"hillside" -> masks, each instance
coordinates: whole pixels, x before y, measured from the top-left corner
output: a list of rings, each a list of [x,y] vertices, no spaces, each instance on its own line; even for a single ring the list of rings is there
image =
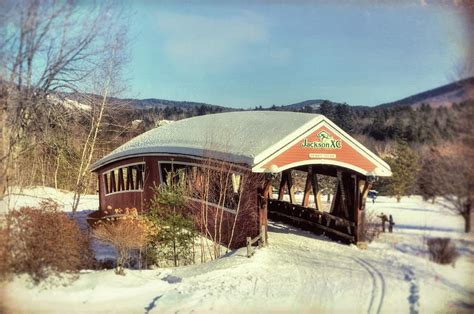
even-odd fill
[[[390,108],[406,106],[417,108],[424,104],[429,104],[432,108],[447,107],[451,107],[453,103],[459,103],[474,98],[474,77],[472,77],[432,89],[395,101],[378,105],[373,107],[365,106],[352,106],[350,107],[359,110],[369,110],[373,108]],[[219,105],[210,104],[201,102],[170,100],[154,98],[141,99],[127,98],[115,98],[111,97],[111,101],[119,105],[130,108],[140,110],[163,110],[167,108],[169,110],[174,108],[179,111],[188,112],[194,111],[200,114],[205,114],[210,112],[220,112],[242,110],[242,109]],[[254,109],[263,110],[294,111],[315,112],[319,110],[321,104],[325,103],[334,106],[342,104],[325,99],[311,99],[295,103],[286,105],[259,106]],[[71,100],[78,100],[75,95],[61,95]],[[93,97],[95,95],[88,95]]]
[[[320,105],[325,102],[330,102],[328,103],[337,104],[328,100],[320,99],[314,99],[312,100],[308,100],[288,105],[285,105],[281,106],[281,109],[284,110],[296,111],[301,110],[306,108],[306,109],[310,108],[314,110],[319,109]]]
[[[152,98],[144,99],[127,98],[109,97],[109,101],[115,105],[117,105],[122,108],[123,107],[140,110],[157,109],[173,108],[180,109],[186,111],[196,110],[201,107],[210,108],[221,111],[234,110],[234,109],[222,106],[209,104],[200,102],[186,101],[169,100]],[[79,101],[84,98],[85,95],[81,94],[68,94],[64,93],[60,94],[61,98],[72,101]],[[94,98],[99,99],[101,98],[97,95],[88,94],[87,97],[94,99]]]
[[[432,107],[436,108],[441,107],[450,107],[454,103],[459,103],[471,98],[474,96],[474,77],[473,77],[455,82],[423,92],[393,102],[382,104],[376,107],[388,108],[391,107],[404,106],[419,107],[423,104],[428,104]]]
[[[115,101],[125,103],[135,108],[148,109],[152,108],[156,108],[163,109],[167,107],[173,107],[190,110],[203,106],[208,107],[226,109],[231,109],[226,107],[217,105],[213,105],[205,103],[188,101],[180,101],[160,99],[151,98],[147,99],[134,99],[126,98],[122,99],[118,98],[114,98]]]

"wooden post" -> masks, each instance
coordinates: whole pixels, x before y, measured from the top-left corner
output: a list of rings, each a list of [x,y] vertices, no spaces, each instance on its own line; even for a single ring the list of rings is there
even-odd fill
[[[311,179],[312,181],[312,186],[314,198],[315,206],[316,210],[321,210],[322,206],[321,205],[320,194],[318,181],[317,176],[317,174],[313,172],[312,175]]]
[[[265,244],[268,240],[267,230],[268,220],[268,200],[270,199],[272,191],[272,184],[271,177],[267,177],[265,182],[264,185],[261,197],[261,201],[259,213],[260,217],[260,228],[264,227],[264,232],[263,234],[264,238],[264,242]]]
[[[342,207],[343,211],[344,214],[346,218],[349,218],[349,215],[347,207],[347,199],[342,178],[342,173],[339,169],[337,172],[337,178],[338,184],[340,188],[341,194],[341,202],[340,206]]]
[[[106,194],[110,193],[108,177],[108,176],[106,173],[101,175],[99,174],[100,178],[99,176],[99,184],[101,179],[102,179],[104,183],[105,190],[105,194]],[[99,192],[100,190],[100,184],[99,186]],[[100,193],[99,195],[101,195]]]
[[[366,180],[365,179],[363,187],[361,191],[360,197],[361,205],[361,210],[363,210],[365,209],[367,194],[371,187],[371,183],[370,183]]]
[[[302,204],[303,207],[308,207],[310,194],[312,187],[312,167],[310,166],[308,166],[306,181],[305,186],[303,199]]]
[[[287,184],[290,201],[290,203],[294,204],[295,202],[295,196],[293,187],[292,174],[291,170],[287,170],[288,174],[287,175]]]
[[[336,191],[333,196],[333,198],[331,202],[330,211],[330,213],[334,213],[335,209],[336,202],[337,200],[340,196],[340,186],[341,185],[337,184]]]
[[[123,173],[123,168],[119,168],[118,173],[118,191],[124,191],[125,189],[125,185]]]
[[[367,226],[364,225],[365,215],[365,203],[368,191],[371,185],[366,179],[364,180],[359,180],[357,183],[357,188],[358,188],[357,192],[358,196],[357,207],[358,208],[356,218],[356,230],[355,241],[358,242],[362,240],[362,235],[365,230],[361,230]]]
[[[303,207],[307,207],[309,206],[309,202],[310,192],[312,191],[314,197],[315,207],[318,211],[319,210],[321,209],[320,198],[319,188],[318,184],[317,175],[314,171],[311,165],[308,168],[304,194],[302,205]]]
[[[247,253],[247,257],[250,257],[251,255],[251,237],[247,237],[246,239]]]
[[[115,179],[115,171],[113,170],[109,173],[110,177],[110,193],[118,191],[117,190]]]
[[[281,201],[283,200],[284,194],[284,188],[287,183],[287,179],[288,173],[285,171],[283,171],[281,175],[281,179],[279,189],[279,193],[278,200]]]
[[[267,230],[266,225],[262,225],[261,227],[260,236],[262,243],[263,246],[266,246],[267,244]]]
[[[127,190],[131,190],[134,189],[133,173],[132,168],[133,167],[129,166],[127,168],[127,177],[126,188]]]
[[[284,197],[284,190],[286,184],[288,191],[288,192],[290,199],[290,203],[294,203],[295,198],[293,189],[292,187],[293,185],[291,173],[291,170],[286,170],[282,172],[282,176],[279,189],[279,195],[278,200],[282,201]]]

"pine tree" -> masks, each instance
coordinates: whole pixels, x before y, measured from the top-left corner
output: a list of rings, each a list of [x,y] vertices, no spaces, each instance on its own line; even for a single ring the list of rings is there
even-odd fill
[[[395,118],[395,119],[391,128],[391,137],[396,140],[406,140],[405,136],[406,134],[405,129],[404,122],[400,116],[401,115],[397,115]]]
[[[335,108],[335,120],[334,122],[345,131],[347,132],[351,132],[353,130],[354,126],[354,121],[352,112],[350,106],[346,104],[338,104]]]
[[[186,202],[185,195],[185,190],[184,173],[172,171],[167,173],[166,183],[154,188],[154,196],[151,201],[151,207],[149,212],[150,218],[155,224],[159,232],[149,247],[150,256],[155,263],[163,263],[167,264],[171,262],[174,266],[190,264],[194,262],[194,256],[193,252],[194,244],[197,234],[193,219],[185,216],[181,211]]]
[[[319,113],[331,120],[334,120],[335,116],[335,110],[333,105],[328,101],[326,100],[322,102],[319,107]]]
[[[436,185],[437,180],[439,165],[439,160],[440,156],[433,151],[427,154],[423,158],[417,181],[418,192],[420,193],[425,200],[432,199],[433,202],[438,193],[437,184]]]
[[[398,202],[400,202],[402,196],[406,195],[414,185],[416,181],[418,170],[419,172],[418,158],[415,152],[410,148],[406,142],[400,142],[397,144],[397,148],[394,156],[385,158],[385,161],[390,165],[392,172],[392,177],[385,180],[387,192],[390,196],[395,196]]]

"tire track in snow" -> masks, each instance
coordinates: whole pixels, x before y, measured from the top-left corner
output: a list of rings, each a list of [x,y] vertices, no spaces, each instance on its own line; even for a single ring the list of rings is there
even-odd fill
[[[385,294],[385,281],[383,276],[381,272],[375,267],[367,261],[357,257],[354,258],[350,258],[363,267],[370,275],[372,280],[372,290],[371,297],[368,310],[368,313],[372,313],[376,306],[377,308],[375,313],[380,314],[383,303]],[[378,298],[378,306],[373,304],[377,302]],[[379,296],[377,296],[378,292],[380,288]]]

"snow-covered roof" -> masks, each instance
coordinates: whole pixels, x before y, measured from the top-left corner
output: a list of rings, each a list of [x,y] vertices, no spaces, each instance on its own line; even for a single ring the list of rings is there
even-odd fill
[[[92,165],[91,170],[93,171],[112,162],[132,157],[164,153],[188,155],[202,157],[210,157],[236,163],[241,163],[254,167],[261,163],[292,140],[310,130],[324,120],[330,121],[322,115],[304,113],[269,111],[239,111],[201,116],[185,119],[153,129],[138,136],[119,147],[103,158]],[[265,171],[259,168],[258,172]]]
[[[189,155],[206,156],[212,153],[219,153],[219,158],[234,162],[252,165],[255,157],[264,150],[300,127],[318,118],[320,115],[300,113],[267,111],[243,111],[206,115],[185,119],[153,129],[138,136],[119,147],[92,166],[93,170],[112,161],[131,156],[152,153],[177,153]]]

